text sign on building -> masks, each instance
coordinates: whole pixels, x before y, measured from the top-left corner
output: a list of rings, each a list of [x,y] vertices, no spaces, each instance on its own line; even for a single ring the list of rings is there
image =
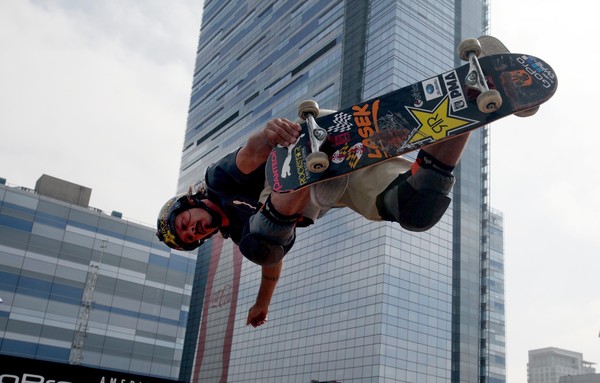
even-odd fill
[[[177,381],[153,377],[149,377],[125,373],[80,366],[16,357],[12,356],[0,355],[0,383],[183,383]]]

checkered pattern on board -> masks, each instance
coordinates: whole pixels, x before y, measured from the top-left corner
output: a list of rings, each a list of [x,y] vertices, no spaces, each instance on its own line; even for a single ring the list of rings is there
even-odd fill
[[[351,130],[352,126],[350,122],[353,116],[342,112],[335,114],[333,121],[334,125],[327,128],[328,133],[342,133]]]

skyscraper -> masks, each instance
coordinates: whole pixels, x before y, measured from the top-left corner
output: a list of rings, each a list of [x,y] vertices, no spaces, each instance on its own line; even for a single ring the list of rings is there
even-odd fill
[[[256,330],[245,326],[246,313],[256,296],[260,275],[259,267],[243,260],[230,241],[212,240],[200,249],[181,379],[212,381],[227,378],[235,382],[274,381],[304,382],[337,380],[347,382],[418,381],[505,382],[503,308],[497,305],[491,322],[488,283],[495,278],[502,285],[502,267],[489,271],[491,254],[502,264],[501,246],[491,250],[490,239],[501,239],[501,227],[490,230],[490,208],[488,204],[488,131],[479,129],[473,136],[458,169],[452,206],[437,226],[425,233],[407,233],[396,224],[369,222],[346,209],[334,210],[311,227],[299,230],[295,248],[286,256],[284,270],[271,305],[269,324]],[[326,109],[337,109],[447,71],[460,64],[454,49],[463,38],[479,36],[488,30],[488,1],[470,0],[437,3],[382,0],[234,2],[205,1],[179,184],[180,192],[203,177],[206,166],[241,145],[248,134],[276,116],[294,119],[298,102],[312,98]],[[496,285],[495,302],[502,305],[503,291]],[[493,321],[493,335],[487,330]]]

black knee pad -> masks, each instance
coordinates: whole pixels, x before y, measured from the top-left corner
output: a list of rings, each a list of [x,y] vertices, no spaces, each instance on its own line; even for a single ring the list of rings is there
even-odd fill
[[[410,171],[402,175],[383,192],[377,197],[377,207],[380,215],[385,220],[398,222],[405,229],[411,231],[420,232],[428,230],[438,223],[444,214],[452,200],[446,194],[429,189],[417,190],[406,180],[411,176]]]
[[[415,192],[403,201],[403,205],[399,210],[399,214],[398,221],[403,228],[411,231],[420,232],[428,230],[438,223],[447,209],[451,201],[449,197],[440,193],[429,190],[415,191]]]

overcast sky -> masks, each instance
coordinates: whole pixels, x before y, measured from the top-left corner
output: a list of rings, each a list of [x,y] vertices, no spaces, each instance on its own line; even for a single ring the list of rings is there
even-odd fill
[[[193,71],[202,11],[201,1],[183,0],[103,0],[99,1],[57,0],[0,0],[0,157],[0,177],[6,178],[8,183],[33,188],[40,175],[47,174],[92,188],[91,205],[109,213],[114,210],[122,212],[124,216],[153,226],[159,209],[166,200],[175,194],[188,109]]]
[[[153,226],[158,209],[175,192],[183,142],[202,7],[200,0],[155,0],[49,1],[0,0],[0,175],[10,184],[32,188],[43,173],[93,188],[90,204],[109,213],[115,209],[128,218]],[[492,0],[492,32],[514,52],[537,55],[552,65],[559,77],[558,93],[533,118],[510,117],[492,125],[492,205],[505,214],[506,297],[508,372],[509,383],[526,383],[527,350],[553,346],[579,352],[589,361],[600,363],[600,179],[596,148],[599,138],[597,78],[587,69],[600,60],[596,37],[600,35],[600,27],[589,1]]]
[[[527,350],[553,346],[583,353],[586,360],[600,364],[600,174],[597,154],[600,137],[600,125],[596,119],[600,99],[588,63],[597,63],[600,59],[597,38],[600,34],[600,25],[589,1],[574,1],[492,0],[492,32],[503,40],[511,51],[536,55],[548,62],[558,74],[558,90],[555,96],[532,118],[510,117],[492,125],[492,178],[491,199],[494,207],[504,212],[505,222],[506,302],[509,382],[526,382]]]

